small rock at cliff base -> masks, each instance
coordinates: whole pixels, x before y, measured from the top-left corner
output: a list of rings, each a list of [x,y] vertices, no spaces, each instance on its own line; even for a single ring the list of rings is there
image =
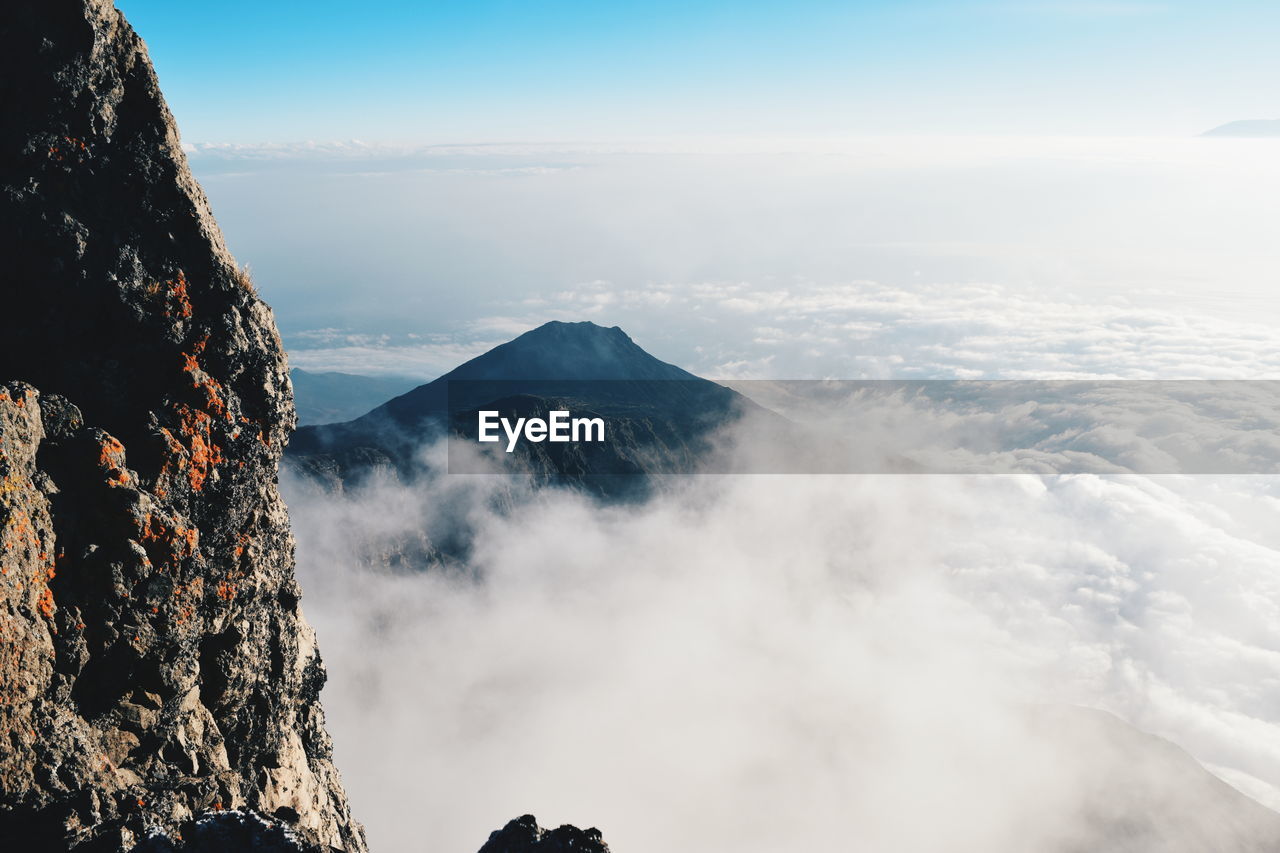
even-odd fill
[[[525,815],[508,822],[502,829],[493,832],[478,853],[609,853],[609,847],[603,842],[601,831],[593,827],[584,830],[568,825],[563,825],[553,830],[547,830],[540,827],[533,815]]]

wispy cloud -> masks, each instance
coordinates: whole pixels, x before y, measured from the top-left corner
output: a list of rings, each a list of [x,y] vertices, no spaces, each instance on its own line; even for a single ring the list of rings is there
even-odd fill
[[[604,325],[619,323],[642,345],[704,376],[721,379],[994,379],[1280,379],[1280,344],[1268,324],[1229,320],[1160,305],[1161,297],[1087,300],[991,285],[896,287],[865,281],[830,286],[795,281],[782,288],[739,281],[634,288],[597,281],[504,306],[504,311],[465,325],[458,332],[420,341],[326,330],[289,336],[291,362],[302,367],[360,373],[433,376],[486,349],[549,320],[592,319]]]

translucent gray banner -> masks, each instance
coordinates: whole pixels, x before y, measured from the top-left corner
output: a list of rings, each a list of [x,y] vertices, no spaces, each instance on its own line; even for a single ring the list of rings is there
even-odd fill
[[[518,473],[573,478],[690,474],[1126,474],[1280,474],[1280,380],[1121,381],[1117,380],[943,380],[737,381],[721,383],[685,380],[452,381],[448,385],[449,473]]]

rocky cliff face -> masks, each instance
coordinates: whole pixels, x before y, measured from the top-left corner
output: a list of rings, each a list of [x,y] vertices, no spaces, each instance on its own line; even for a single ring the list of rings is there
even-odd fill
[[[257,813],[305,846],[362,852],[363,832],[351,816],[333,764],[318,697],[325,675],[311,631],[300,612],[288,519],[276,487],[276,467],[295,418],[284,358],[271,314],[229,255],[206,201],[190,173],[143,44],[109,0],[16,0],[0,20],[0,209],[5,329],[0,338],[0,664],[0,838],[23,850],[129,850],[143,843],[201,836],[199,816],[229,810]]]

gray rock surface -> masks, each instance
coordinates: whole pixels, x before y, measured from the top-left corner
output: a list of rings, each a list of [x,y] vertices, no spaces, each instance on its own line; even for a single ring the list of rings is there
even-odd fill
[[[204,813],[238,808],[272,816],[307,845],[363,852],[363,831],[352,818],[334,766],[318,697],[326,676],[311,632],[300,611],[288,517],[275,485],[279,457],[296,419],[283,354],[271,313],[229,255],[203,193],[192,178],[143,44],[109,0],[16,0],[0,22],[0,209],[5,331],[0,337],[0,751],[0,838],[17,850],[128,850],[159,832],[177,839]]]
[[[226,853],[231,850],[237,853],[325,853],[322,848],[305,843],[283,823],[249,812],[235,810],[208,813],[196,820],[181,837],[172,837],[161,831],[153,831],[132,853]]]

